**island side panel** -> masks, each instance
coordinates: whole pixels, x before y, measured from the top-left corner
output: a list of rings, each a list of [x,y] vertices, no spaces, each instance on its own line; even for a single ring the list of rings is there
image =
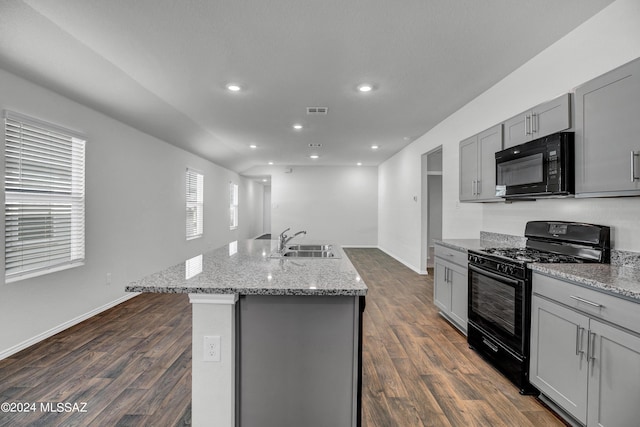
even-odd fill
[[[341,426],[355,426],[358,422],[358,405],[360,366],[359,357],[360,297],[346,296],[245,296],[239,300],[239,381],[239,425],[244,427],[257,426],[265,427],[291,425],[311,427],[332,425]]]
[[[236,318],[237,294],[189,294],[193,317],[192,325],[192,425],[196,427],[210,426],[221,427],[236,427]],[[220,361],[204,361],[204,336],[220,337]]]

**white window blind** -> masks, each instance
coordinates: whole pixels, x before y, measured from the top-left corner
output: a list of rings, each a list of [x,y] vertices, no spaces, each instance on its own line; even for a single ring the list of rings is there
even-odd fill
[[[232,230],[238,228],[238,185],[230,181],[230,229]]]
[[[9,111],[5,111],[5,274],[7,282],[35,276],[83,264],[85,253],[85,150],[86,140],[80,135],[72,131]]]
[[[187,169],[186,174],[186,236],[187,240],[201,237],[203,233],[203,193],[204,179],[203,175],[191,169]]]

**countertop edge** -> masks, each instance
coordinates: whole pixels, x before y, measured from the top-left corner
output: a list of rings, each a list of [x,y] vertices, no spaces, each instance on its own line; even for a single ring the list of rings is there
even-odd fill
[[[615,266],[608,264],[529,264],[529,268],[533,271],[554,278],[567,281],[573,284],[598,291],[635,302],[640,304],[640,287],[636,290],[627,288],[621,285],[619,286],[606,283],[600,280],[594,279],[592,274],[587,271],[596,268],[609,270],[609,273],[614,279],[623,280],[618,278],[625,276],[625,268],[627,272],[640,277],[640,272],[635,269]],[[572,268],[575,271],[565,271]]]
[[[207,288],[161,287],[127,286],[124,291],[128,292],[151,293],[193,294],[237,294],[243,296],[339,296],[367,296],[367,290],[327,289],[280,289],[248,288],[243,289],[233,288]]]

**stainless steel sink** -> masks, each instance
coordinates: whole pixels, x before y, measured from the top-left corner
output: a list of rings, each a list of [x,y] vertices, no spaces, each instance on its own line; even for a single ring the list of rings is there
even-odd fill
[[[271,253],[270,258],[313,258],[336,259],[341,258],[340,251],[334,249],[334,244],[312,243],[307,244],[297,243],[286,245],[283,251],[275,251]]]
[[[310,257],[315,258],[337,258],[336,254],[331,250],[290,250],[281,254],[285,257],[297,257],[302,258],[302,257],[306,258]]]
[[[330,244],[293,244],[286,246],[286,251],[331,251],[334,247]]]

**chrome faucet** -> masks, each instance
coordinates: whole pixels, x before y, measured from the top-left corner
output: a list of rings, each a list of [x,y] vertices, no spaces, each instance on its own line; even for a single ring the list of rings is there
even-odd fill
[[[279,245],[278,250],[279,252],[283,252],[285,248],[285,245],[291,240],[297,236],[301,234],[305,234],[306,236],[307,231],[300,231],[296,233],[292,236],[288,237],[285,233],[290,230],[290,228],[286,228],[281,234],[280,232],[279,241]]]

